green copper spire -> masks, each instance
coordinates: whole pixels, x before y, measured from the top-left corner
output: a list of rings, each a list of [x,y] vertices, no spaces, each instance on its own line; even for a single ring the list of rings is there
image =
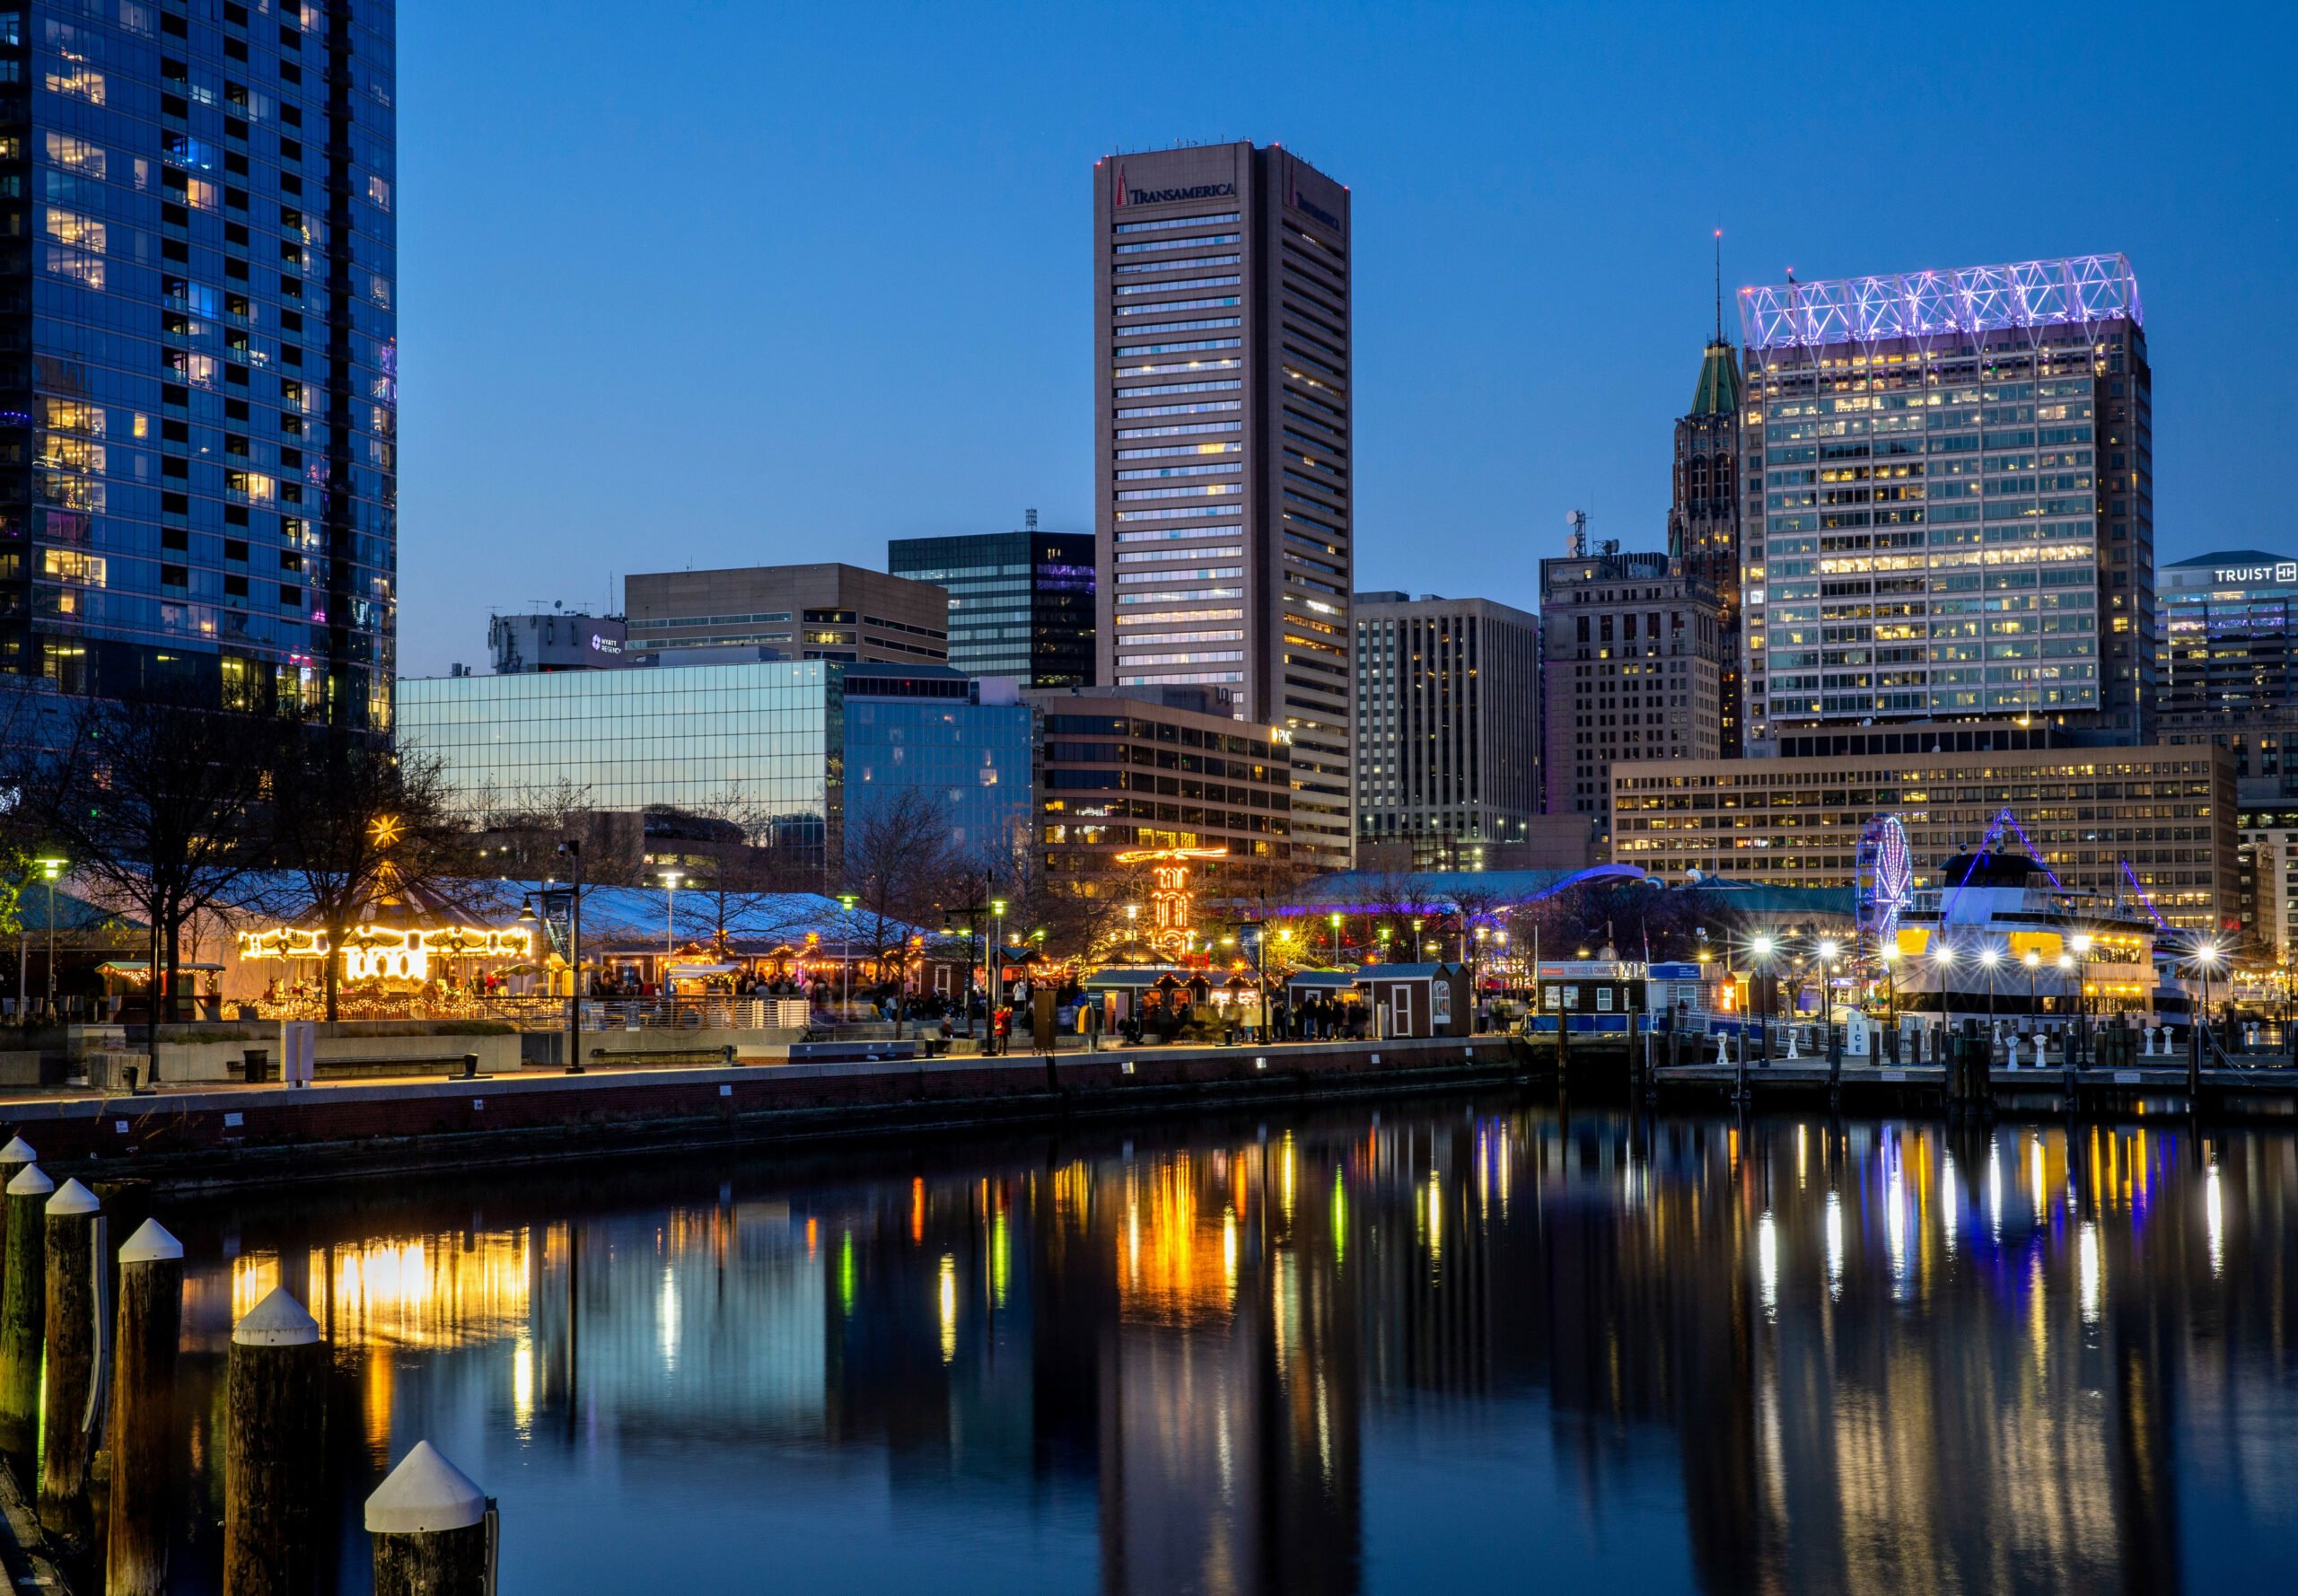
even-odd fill
[[[1706,346],[1690,415],[1729,415],[1737,411],[1740,396],[1740,375],[1732,347],[1718,338]]]

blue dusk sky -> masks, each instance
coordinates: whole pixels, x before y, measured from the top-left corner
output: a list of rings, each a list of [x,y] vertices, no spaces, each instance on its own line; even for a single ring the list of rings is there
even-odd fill
[[[628,571],[836,558],[882,569],[888,538],[1013,529],[1033,505],[1048,529],[1091,530],[1091,171],[1104,153],[1233,138],[1281,143],[1352,187],[1355,206],[1357,585],[1479,595],[1536,609],[1536,560],[1562,551],[1567,509],[1629,548],[1663,548],[1671,419],[1688,405],[1712,318],[1711,230],[1724,228],[1724,285],[2100,252],[2127,253],[2140,282],[2153,364],[2158,557],[2234,547],[2298,552],[2287,492],[2298,404],[2294,143],[2298,10],[2289,6],[1743,5],[764,4],[708,0],[481,5],[400,4],[401,671],[422,675],[482,660],[489,609],[615,605]]]

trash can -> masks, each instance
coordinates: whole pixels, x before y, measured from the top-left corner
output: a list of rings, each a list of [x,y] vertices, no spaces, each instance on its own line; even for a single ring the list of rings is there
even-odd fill
[[[250,1083],[261,1083],[270,1078],[268,1048],[247,1048],[243,1055],[243,1079]]]

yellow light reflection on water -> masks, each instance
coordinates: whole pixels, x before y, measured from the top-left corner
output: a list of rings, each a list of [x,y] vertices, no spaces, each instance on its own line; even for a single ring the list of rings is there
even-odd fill
[[[957,1329],[957,1292],[954,1257],[946,1252],[941,1256],[938,1273],[938,1302],[940,1320],[940,1342],[942,1360],[946,1364],[953,1363],[956,1349]]]
[[[390,1346],[448,1346],[495,1340],[524,1332],[529,1319],[532,1258],[531,1232],[522,1229],[459,1235],[377,1239],[332,1250],[331,1337],[338,1346],[355,1345]],[[328,1253],[312,1254],[312,1276],[327,1278]]]
[[[535,1404],[535,1365],[532,1341],[526,1334],[522,1333],[513,1350],[512,1372],[513,1416],[515,1431],[523,1439],[530,1435]]]
[[[2209,1268],[2214,1278],[2222,1276],[2223,1269],[2224,1213],[2220,1166],[2214,1162],[2207,1171],[2206,1184],[2206,1241]]]
[[[1224,1302],[1233,1307],[1237,1283],[1238,1245],[1237,1218],[1234,1209],[1224,1211],[1223,1224],[1223,1258]]]
[[[1776,1227],[1773,1213],[1767,1208],[1759,1215],[1758,1230],[1758,1249],[1760,1301],[1767,1319],[1776,1320],[1777,1306],[1777,1284],[1778,1267]]]
[[[1442,1195],[1439,1177],[1432,1171],[1426,1192],[1426,1237],[1432,1264],[1441,1263],[1443,1246]]]
[[[281,1283],[281,1268],[277,1255],[266,1252],[245,1253],[232,1261],[232,1320],[234,1325],[249,1311]]]
[[[1001,1200],[993,1215],[991,1239],[991,1276],[994,1306],[1001,1309],[1005,1306],[1010,1276],[1010,1238],[1007,1215]]]
[[[1331,1202],[1331,1222],[1335,1267],[1337,1274],[1345,1264],[1346,1243],[1348,1206],[1343,1170],[1336,1166]]]
[[[1182,1153],[1127,1171],[1127,1219],[1119,1294],[1120,1309],[1129,1321],[1185,1324],[1227,1318],[1234,1298],[1233,1271],[1227,1262],[1230,1232],[1244,1216],[1242,1158],[1233,1161],[1226,1179],[1218,1158],[1205,1164]],[[1215,1219],[1203,1197],[1223,1198],[1222,1217]],[[1201,1195],[1200,1182],[1212,1189]]]
[[[2095,1223],[2086,1221],[2080,1225],[2078,1242],[2078,1269],[2081,1313],[2084,1323],[2096,1326],[2101,1315],[2103,1293],[2103,1271],[2098,1228]]]

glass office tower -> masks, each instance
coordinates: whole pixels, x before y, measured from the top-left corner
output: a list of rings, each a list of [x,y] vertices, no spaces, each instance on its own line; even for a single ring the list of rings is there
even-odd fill
[[[890,574],[937,585],[948,592],[948,656],[951,666],[972,677],[1011,676],[1028,687],[1090,686],[1095,680],[1095,558],[1092,535],[1039,532],[1032,510],[1030,529],[1013,532],[893,539],[888,544]]]
[[[1748,744],[1767,753],[1797,732],[1890,722],[1982,720],[2105,733],[2118,743],[2146,741],[2154,712],[2151,375],[2137,285],[2124,257],[2099,256],[1743,289],[1743,669]]]
[[[1036,748],[1035,711],[1017,702],[984,703],[978,685],[951,669],[808,661],[404,680],[399,685],[399,746],[437,758],[455,802],[479,823],[552,806],[565,794],[580,812],[680,811],[701,816],[738,813],[754,842],[823,868],[826,890],[836,888],[834,869],[873,806],[905,789],[925,793],[949,823],[944,840],[954,855],[985,855],[1031,823]]]
[[[123,697],[161,690],[220,706],[303,715],[350,729],[388,732],[391,721],[396,554],[394,13],[389,0],[318,0],[283,7],[224,0],[118,0],[112,4],[39,4],[0,14],[0,667],[78,693]]]

